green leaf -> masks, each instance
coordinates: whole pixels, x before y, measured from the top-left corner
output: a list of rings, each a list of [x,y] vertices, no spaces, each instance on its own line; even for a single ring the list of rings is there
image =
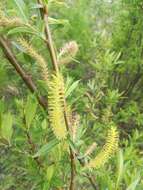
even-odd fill
[[[26,5],[24,1],[22,0],[14,0],[14,1],[17,6],[19,10],[19,15],[22,17],[20,18],[24,18],[22,19],[27,22],[28,20],[25,13],[26,9]]]
[[[47,170],[47,179],[50,184],[50,182],[53,176],[55,167],[56,166],[52,165],[48,167]]]
[[[60,7],[64,7],[68,8],[68,7],[67,3],[59,1],[60,0],[49,0],[48,4],[48,8],[49,8],[53,6]]]
[[[140,175],[139,175],[135,178],[137,179],[133,181],[126,190],[135,190],[140,180]]]
[[[30,28],[25,26],[20,26],[22,27],[17,27],[12,29],[8,31],[7,35],[13,35],[18,33],[22,34],[21,33],[36,34],[36,32],[34,32],[34,30]]]
[[[69,21],[65,19],[55,19],[50,17],[48,18],[49,24],[51,24],[54,25],[52,24],[57,25],[65,25],[69,24]]]
[[[3,113],[5,109],[4,101],[2,100],[0,100],[0,113]]]
[[[64,180],[62,180],[58,177],[60,176],[55,176],[55,177],[52,181],[52,186],[59,187],[59,188],[63,186],[64,184]]]
[[[65,94],[65,96],[66,98],[71,95],[74,90],[78,87],[80,80],[76,81],[69,85],[69,87],[67,87]]]
[[[57,139],[55,139],[53,140],[47,144],[46,144],[43,146],[42,147],[33,157],[33,158],[38,157],[42,155],[42,156],[46,154],[52,150],[59,142]]]
[[[3,138],[8,141],[9,145],[10,143],[10,141],[12,136],[13,130],[12,126],[13,122],[13,118],[11,114],[9,113],[2,116],[1,133],[2,138]]]
[[[41,128],[45,130],[47,127],[47,122],[45,118],[42,122],[41,126],[43,127]]]
[[[117,173],[118,175],[116,185],[116,190],[119,189],[120,183],[123,177],[124,165],[123,155],[123,151],[120,149],[118,153],[118,169]]]
[[[30,126],[33,120],[36,113],[37,106],[37,102],[34,96],[32,95],[30,95],[27,100],[26,106],[25,109],[25,113],[26,125],[29,129],[30,127]]]

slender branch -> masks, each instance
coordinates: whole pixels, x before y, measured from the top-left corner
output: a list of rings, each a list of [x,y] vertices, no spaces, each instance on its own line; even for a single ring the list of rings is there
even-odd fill
[[[49,50],[53,65],[55,71],[57,72],[59,71],[58,66],[57,58],[56,53],[55,51],[53,42],[49,26],[48,21],[48,11],[47,6],[44,6],[43,10],[45,25],[45,29],[46,43]]]
[[[87,173],[83,176],[86,177],[88,179],[94,190],[99,190],[99,188],[97,184],[95,183],[93,177],[88,173]],[[85,165],[85,161],[83,159],[79,159],[78,157],[78,153],[76,152],[75,154],[81,166],[84,167]]]
[[[75,183],[74,182],[76,173],[75,162],[75,156],[70,147],[70,152],[71,166],[71,177],[69,190],[74,190],[75,188]]]
[[[54,47],[52,38],[48,22],[48,11],[47,6],[44,6],[42,2],[43,10],[43,13],[40,15],[44,15],[43,17],[45,24],[45,31],[46,43],[49,50],[53,66],[55,71],[58,72],[59,72],[58,64],[57,59],[56,53]],[[69,190],[74,190],[74,184],[75,172],[76,174],[75,169],[76,168],[75,161],[75,157],[74,153],[71,148],[70,146],[69,148],[70,152],[71,168],[71,177]],[[68,118],[66,113],[66,109],[64,109],[64,115],[67,131],[69,131],[69,125]],[[41,3],[41,1],[38,0],[38,3]],[[65,106],[63,107],[66,107],[66,103],[65,101]]]
[[[71,168],[71,174],[70,185],[69,190],[74,190],[75,189],[74,186],[74,181],[76,173],[76,169],[75,158],[75,154],[72,150],[70,146],[69,148],[70,152],[70,156],[71,164],[70,162]],[[69,130],[69,124],[68,117],[66,113],[66,109],[64,105],[64,115],[66,127],[68,132],[69,132],[70,128]],[[65,101],[64,104],[65,105],[66,105]]]
[[[43,0],[37,0],[38,3],[41,7],[42,5],[42,7],[39,8],[42,20],[44,17],[43,11],[42,1]]]
[[[23,80],[24,82],[32,93],[36,93],[37,94],[37,98],[39,102],[39,103],[46,111],[47,107],[47,102],[44,97],[38,96],[38,93],[37,88],[33,81],[32,80],[31,76],[27,74],[24,70],[20,65],[16,57],[12,51],[10,42],[5,37],[1,36],[0,37],[0,46],[2,47],[4,54],[6,58],[15,69],[18,74]]]
[[[58,72],[59,70],[58,65],[57,58],[53,43],[50,30],[49,28],[48,19],[48,10],[46,6],[44,8],[44,6],[41,0],[37,0],[39,4],[41,4],[43,7],[43,9],[40,9],[41,17],[44,19],[45,23],[45,29],[46,43],[49,50],[53,66],[55,71]],[[74,186],[74,180],[76,172],[75,158],[75,154],[72,150],[70,146],[69,150],[70,148],[70,152],[71,168],[71,178],[69,190],[73,190],[75,189]],[[65,101],[64,115],[67,131],[71,130],[69,128],[69,123],[68,118],[66,112],[66,103]],[[97,187],[94,182],[92,178],[89,174],[87,174],[87,178],[90,182],[93,188],[93,189],[98,190]],[[82,165],[80,161],[80,163],[83,167],[83,163]]]
[[[99,190],[99,186],[98,188],[97,183],[96,185],[93,178],[90,174],[86,174],[85,176],[90,182],[94,190]]]
[[[143,74],[138,72],[135,76],[134,78],[129,84],[127,88],[124,92],[122,96],[126,96],[130,95],[136,85],[142,76],[142,75]]]

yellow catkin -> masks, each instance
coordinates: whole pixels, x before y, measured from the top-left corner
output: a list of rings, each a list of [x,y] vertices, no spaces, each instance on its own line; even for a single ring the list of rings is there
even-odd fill
[[[6,17],[2,17],[4,16],[0,17],[0,27],[14,27],[23,25],[23,21],[22,23],[21,19],[17,18],[10,19]]]
[[[103,148],[95,158],[96,159],[92,159],[85,167],[86,168],[93,169],[91,168],[97,169],[104,165],[108,160],[114,153],[117,150],[118,146],[119,137],[117,129],[115,127],[111,127],[111,129],[109,130],[106,142]]]
[[[48,68],[46,62],[42,56],[24,39],[20,39],[18,40],[20,44],[30,56],[34,59],[35,59],[39,66],[41,70],[41,75],[43,79],[46,83],[48,85],[49,80],[48,77]]]
[[[64,84],[62,76],[59,74],[55,74],[57,75],[52,75],[52,79],[49,83],[48,98],[49,117],[49,118],[51,125],[52,128],[55,135],[59,140],[64,139],[65,139],[67,134],[65,122],[64,117]]]

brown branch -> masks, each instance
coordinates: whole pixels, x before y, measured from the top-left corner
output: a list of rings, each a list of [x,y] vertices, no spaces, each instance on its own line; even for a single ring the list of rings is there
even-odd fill
[[[45,29],[46,43],[49,50],[52,61],[53,66],[55,71],[57,72],[59,71],[57,59],[56,53],[54,47],[52,38],[48,22],[48,10],[46,5],[43,9],[44,18],[45,24]]]
[[[88,173],[87,173],[83,176],[86,177],[88,179],[94,190],[99,190],[99,188],[97,184],[95,182],[92,176]],[[78,159],[79,162],[82,167],[86,166],[85,165],[85,163],[84,159],[79,159],[78,156],[79,154],[76,152],[75,154],[77,159]]]
[[[70,152],[70,156],[71,164],[70,162],[71,168],[71,174],[70,185],[69,190],[74,190],[75,189],[74,184],[75,177],[76,173],[76,169],[75,158],[75,154],[72,150],[70,146],[69,148]],[[64,109],[64,115],[66,127],[68,132],[70,131],[69,126],[68,115],[67,117],[65,106],[64,107],[65,111]],[[65,101],[64,104],[65,105],[66,105]]]
[[[71,164],[70,162],[71,166],[71,174],[70,185],[69,190],[74,190],[75,188],[75,183],[74,182],[76,173],[75,162],[75,157],[74,152],[73,154],[71,147],[70,149],[70,154]]]
[[[46,43],[49,50],[53,66],[53,67],[55,71],[55,72],[59,72],[58,64],[57,59],[56,53],[54,47],[52,38],[48,22],[48,11],[47,6],[44,6],[42,2],[39,0],[38,0],[38,4],[39,2],[43,7],[43,12],[44,13],[40,14],[45,16],[42,16],[45,23],[45,31]],[[69,190],[73,190],[75,189],[74,186],[75,171],[76,170],[75,167],[76,169],[75,161],[75,157],[74,153],[71,148],[70,146],[69,148],[70,152],[71,168],[71,177]],[[64,115],[67,131],[69,131],[69,125],[68,118],[66,112],[66,108],[64,111]],[[65,108],[66,106],[66,101],[65,103]]]
[[[39,4],[41,4],[43,7],[43,9],[40,9],[41,16],[45,22],[45,35],[46,39],[45,41],[49,50],[53,66],[55,71],[58,72],[59,70],[58,65],[57,58],[53,43],[50,30],[49,28],[48,19],[48,10],[46,6],[44,6],[41,0],[37,0]],[[74,182],[76,171],[75,158],[75,154],[72,150],[70,146],[69,150],[70,150],[71,169],[71,178],[69,190],[73,190],[75,189],[74,186]],[[69,123],[68,118],[66,112],[66,103],[65,101],[65,106],[64,115],[67,131],[71,130],[69,128]],[[87,177],[91,184],[93,188],[93,189],[98,190],[97,187],[94,182],[91,176],[87,174]],[[81,163],[81,162],[79,163],[83,166]]]
[[[42,7],[39,8],[42,20],[44,18],[43,9],[43,5],[42,4],[42,0],[37,0],[38,3],[41,7],[42,5]]]
[[[0,45],[3,50],[4,54],[6,58],[15,69],[18,74],[23,80],[24,82],[32,93],[36,93],[39,104],[46,110],[47,108],[47,102],[44,97],[39,96],[38,93],[37,88],[33,81],[32,80],[31,76],[27,74],[24,70],[20,65],[16,57],[12,51],[10,42],[9,40],[2,36],[0,36]]]
[[[95,183],[93,178],[90,174],[86,174],[85,176],[90,182],[94,190],[99,190],[99,188],[96,183]]]

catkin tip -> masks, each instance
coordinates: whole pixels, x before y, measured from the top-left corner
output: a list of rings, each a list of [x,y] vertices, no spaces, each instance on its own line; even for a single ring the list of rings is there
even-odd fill
[[[111,128],[108,132],[108,134],[105,145],[104,144],[103,148],[99,154],[86,165],[85,168],[92,169],[92,168],[97,169],[104,165],[108,160],[116,151],[118,148],[119,135],[117,130],[116,127],[111,127]]]

